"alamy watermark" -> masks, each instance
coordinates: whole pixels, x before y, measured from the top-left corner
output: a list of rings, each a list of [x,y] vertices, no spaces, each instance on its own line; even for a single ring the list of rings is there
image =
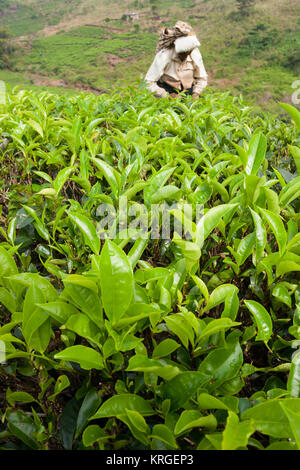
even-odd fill
[[[0,365],[6,363],[6,347],[5,342],[0,340]]]
[[[292,88],[296,90],[292,95],[291,98],[292,103],[295,105],[299,105],[300,103],[300,80],[297,80],[292,83]]]
[[[175,236],[186,240],[194,240],[197,238],[201,242],[201,230],[199,230],[199,222],[203,215],[204,208],[202,204],[175,203],[170,205],[166,202],[159,204],[145,204],[134,202],[128,203],[127,197],[121,196],[119,200],[119,204],[117,209],[111,204],[106,203],[99,205],[96,211],[97,223],[97,231],[99,238],[103,239],[107,238],[112,239],[146,239],[159,240],[157,239],[170,240]]]
[[[6,85],[4,81],[2,80],[0,80],[0,106],[1,104],[5,105],[6,103]]]

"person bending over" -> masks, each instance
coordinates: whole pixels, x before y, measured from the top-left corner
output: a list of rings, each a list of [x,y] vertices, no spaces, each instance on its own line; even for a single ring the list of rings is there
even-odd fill
[[[166,97],[168,93],[173,97],[182,91],[197,98],[207,86],[207,75],[199,48],[200,44],[191,26],[186,22],[178,21],[173,28],[165,28],[161,31],[154,60],[145,77],[145,81],[147,85],[147,89],[157,97],[162,98]]]

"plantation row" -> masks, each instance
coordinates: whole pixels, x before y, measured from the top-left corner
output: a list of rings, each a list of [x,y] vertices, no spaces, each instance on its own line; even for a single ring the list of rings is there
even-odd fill
[[[255,117],[243,101],[226,94],[207,93],[199,99],[156,100],[144,88],[131,86],[108,95],[80,95],[69,98],[16,90],[10,93],[0,115],[1,194],[0,299],[0,449],[196,449],[200,450],[273,449],[300,449],[300,243],[299,224],[300,186],[299,111],[283,104],[295,123],[267,115]],[[137,238],[135,230],[119,231],[120,212],[116,220],[117,237],[104,239],[111,226],[99,230],[101,204],[118,210],[121,198],[126,198],[130,210],[142,207],[149,213],[149,231]],[[152,204],[164,204],[171,217],[171,238],[152,239],[150,225]],[[188,228],[188,233],[175,231],[178,221]],[[202,217],[196,219],[196,207],[202,206]],[[159,217],[159,229],[164,229],[164,219]]]

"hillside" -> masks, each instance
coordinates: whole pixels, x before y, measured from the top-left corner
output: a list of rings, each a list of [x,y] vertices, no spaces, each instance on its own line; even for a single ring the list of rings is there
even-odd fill
[[[289,101],[293,91],[291,85],[299,77],[300,25],[300,6],[298,0],[257,0],[249,16],[237,15],[236,0],[177,0],[173,1],[149,0],[122,1],[116,0],[71,0],[67,1],[57,0],[42,3],[35,0],[3,0],[0,18],[0,24],[9,26],[16,50],[10,71],[1,70],[0,77],[13,85],[20,83],[29,86],[85,89],[89,91],[103,90],[143,77],[153,58],[159,28],[163,25],[172,25],[178,19],[187,20],[193,25],[202,43],[201,49],[209,76],[209,86],[214,89],[231,90],[237,94],[243,93],[246,98],[265,108],[278,111],[277,100]],[[133,11],[139,13],[139,19],[133,23],[124,20],[124,13]]]

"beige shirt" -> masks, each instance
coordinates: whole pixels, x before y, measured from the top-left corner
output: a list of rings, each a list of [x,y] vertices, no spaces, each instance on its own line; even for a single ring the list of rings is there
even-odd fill
[[[193,93],[198,95],[207,87],[207,74],[203,62],[201,54],[198,48],[193,49],[184,62],[180,60],[174,48],[170,49],[163,49],[157,53],[151,66],[146,75],[145,80],[146,81],[148,90],[154,93],[158,97],[166,97],[167,92],[156,83],[160,80],[181,91],[181,84],[184,89],[193,87]]]

